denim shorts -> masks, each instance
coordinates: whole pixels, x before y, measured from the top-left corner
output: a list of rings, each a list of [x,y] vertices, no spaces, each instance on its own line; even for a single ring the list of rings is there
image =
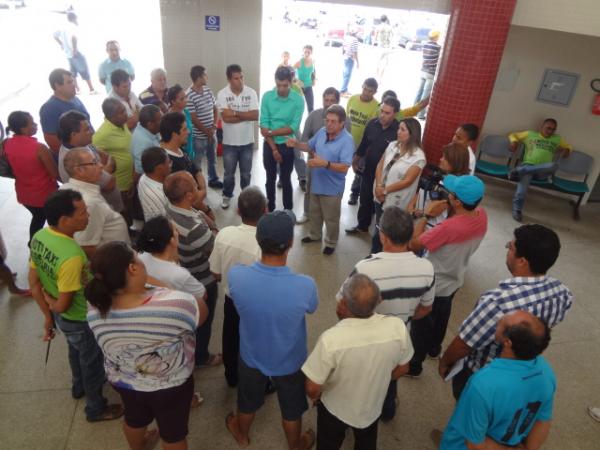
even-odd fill
[[[283,419],[287,421],[295,421],[300,419],[302,415],[308,408],[305,390],[305,376],[301,370],[288,375],[270,377],[276,389],[280,408]],[[239,364],[238,405],[239,411],[246,414],[250,414],[256,412],[264,403],[265,391],[269,377],[263,374],[260,370],[247,366],[240,357]]]

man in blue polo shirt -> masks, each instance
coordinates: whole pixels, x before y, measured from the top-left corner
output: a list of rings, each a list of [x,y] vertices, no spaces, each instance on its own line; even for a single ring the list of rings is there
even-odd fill
[[[307,357],[307,338],[305,316],[314,312],[319,304],[316,282],[310,277],[293,273],[286,265],[288,254],[293,242],[295,218],[291,211],[275,211],[261,217],[257,223],[256,238],[261,250],[261,260],[249,266],[235,264],[228,273],[230,295],[240,318],[240,350],[237,413],[230,413],[226,419],[226,427],[241,447],[249,446],[249,431],[256,412],[264,403],[265,390],[270,376],[277,390],[284,431],[290,449],[308,449],[313,445],[315,437],[311,430],[301,433],[303,412],[308,408],[304,387],[305,378],[300,368]]]
[[[548,434],[552,417],[553,401],[556,388],[556,378],[548,362],[540,355],[548,346],[550,339],[550,330],[547,324],[529,312],[519,310],[505,316],[498,322],[495,339],[503,348],[501,355],[471,377],[444,432],[440,450],[456,450],[517,447],[531,449],[540,448]]]
[[[303,244],[315,241],[321,241],[323,221],[326,225],[325,247],[322,252],[326,255],[330,255],[334,252],[338,237],[342,195],[344,191],[346,174],[351,165],[354,151],[354,142],[350,133],[345,130],[346,112],[340,105],[332,105],[327,110],[325,121],[325,127],[321,128],[307,143],[300,142],[295,139],[289,139],[286,144],[291,147],[296,147],[311,154],[308,165],[311,169],[311,183],[309,212],[310,220],[310,228],[308,236],[302,239]]]
[[[49,82],[54,94],[42,105],[39,113],[44,139],[57,158],[61,143],[58,137],[59,124],[59,120],[62,114],[71,110],[76,110],[85,115],[89,122],[90,116],[87,110],[83,104],[76,96],[76,87],[75,80],[70,72],[64,69],[54,69],[49,76]]]

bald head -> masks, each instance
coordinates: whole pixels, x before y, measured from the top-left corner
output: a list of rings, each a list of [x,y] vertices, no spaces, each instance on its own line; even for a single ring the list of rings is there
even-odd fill
[[[184,200],[187,193],[194,193],[197,189],[197,184],[191,174],[186,171],[178,171],[167,176],[164,181],[163,185],[163,189],[166,196],[171,203],[176,205],[180,203]]]
[[[352,315],[357,318],[365,318],[370,317],[381,299],[380,291],[376,283],[370,278],[363,274],[355,274],[346,280],[342,286],[342,298],[345,302],[347,308]]]
[[[547,347],[550,341],[550,330],[547,324],[542,320],[528,311],[518,310],[506,315],[499,320],[496,332],[496,341],[512,351],[515,359],[525,360],[529,360],[533,359],[542,353]]]

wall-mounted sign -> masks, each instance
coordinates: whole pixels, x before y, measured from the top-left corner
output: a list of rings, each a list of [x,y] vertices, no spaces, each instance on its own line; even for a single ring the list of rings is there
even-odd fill
[[[220,16],[210,15],[206,15],[205,18],[205,30],[212,31],[220,31]]]
[[[580,76],[581,75],[552,69],[546,69],[537,97],[538,101],[549,103],[561,106],[568,106],[574,95],[577,83]]]

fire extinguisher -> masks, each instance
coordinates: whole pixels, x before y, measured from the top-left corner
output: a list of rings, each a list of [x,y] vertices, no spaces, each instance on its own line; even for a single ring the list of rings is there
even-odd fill
[[[600,115],[600,78],[596,78],[591,81],[590,85],[593,91],[597,92],[596,93],[592,108],[592,114],[596,115]]]

